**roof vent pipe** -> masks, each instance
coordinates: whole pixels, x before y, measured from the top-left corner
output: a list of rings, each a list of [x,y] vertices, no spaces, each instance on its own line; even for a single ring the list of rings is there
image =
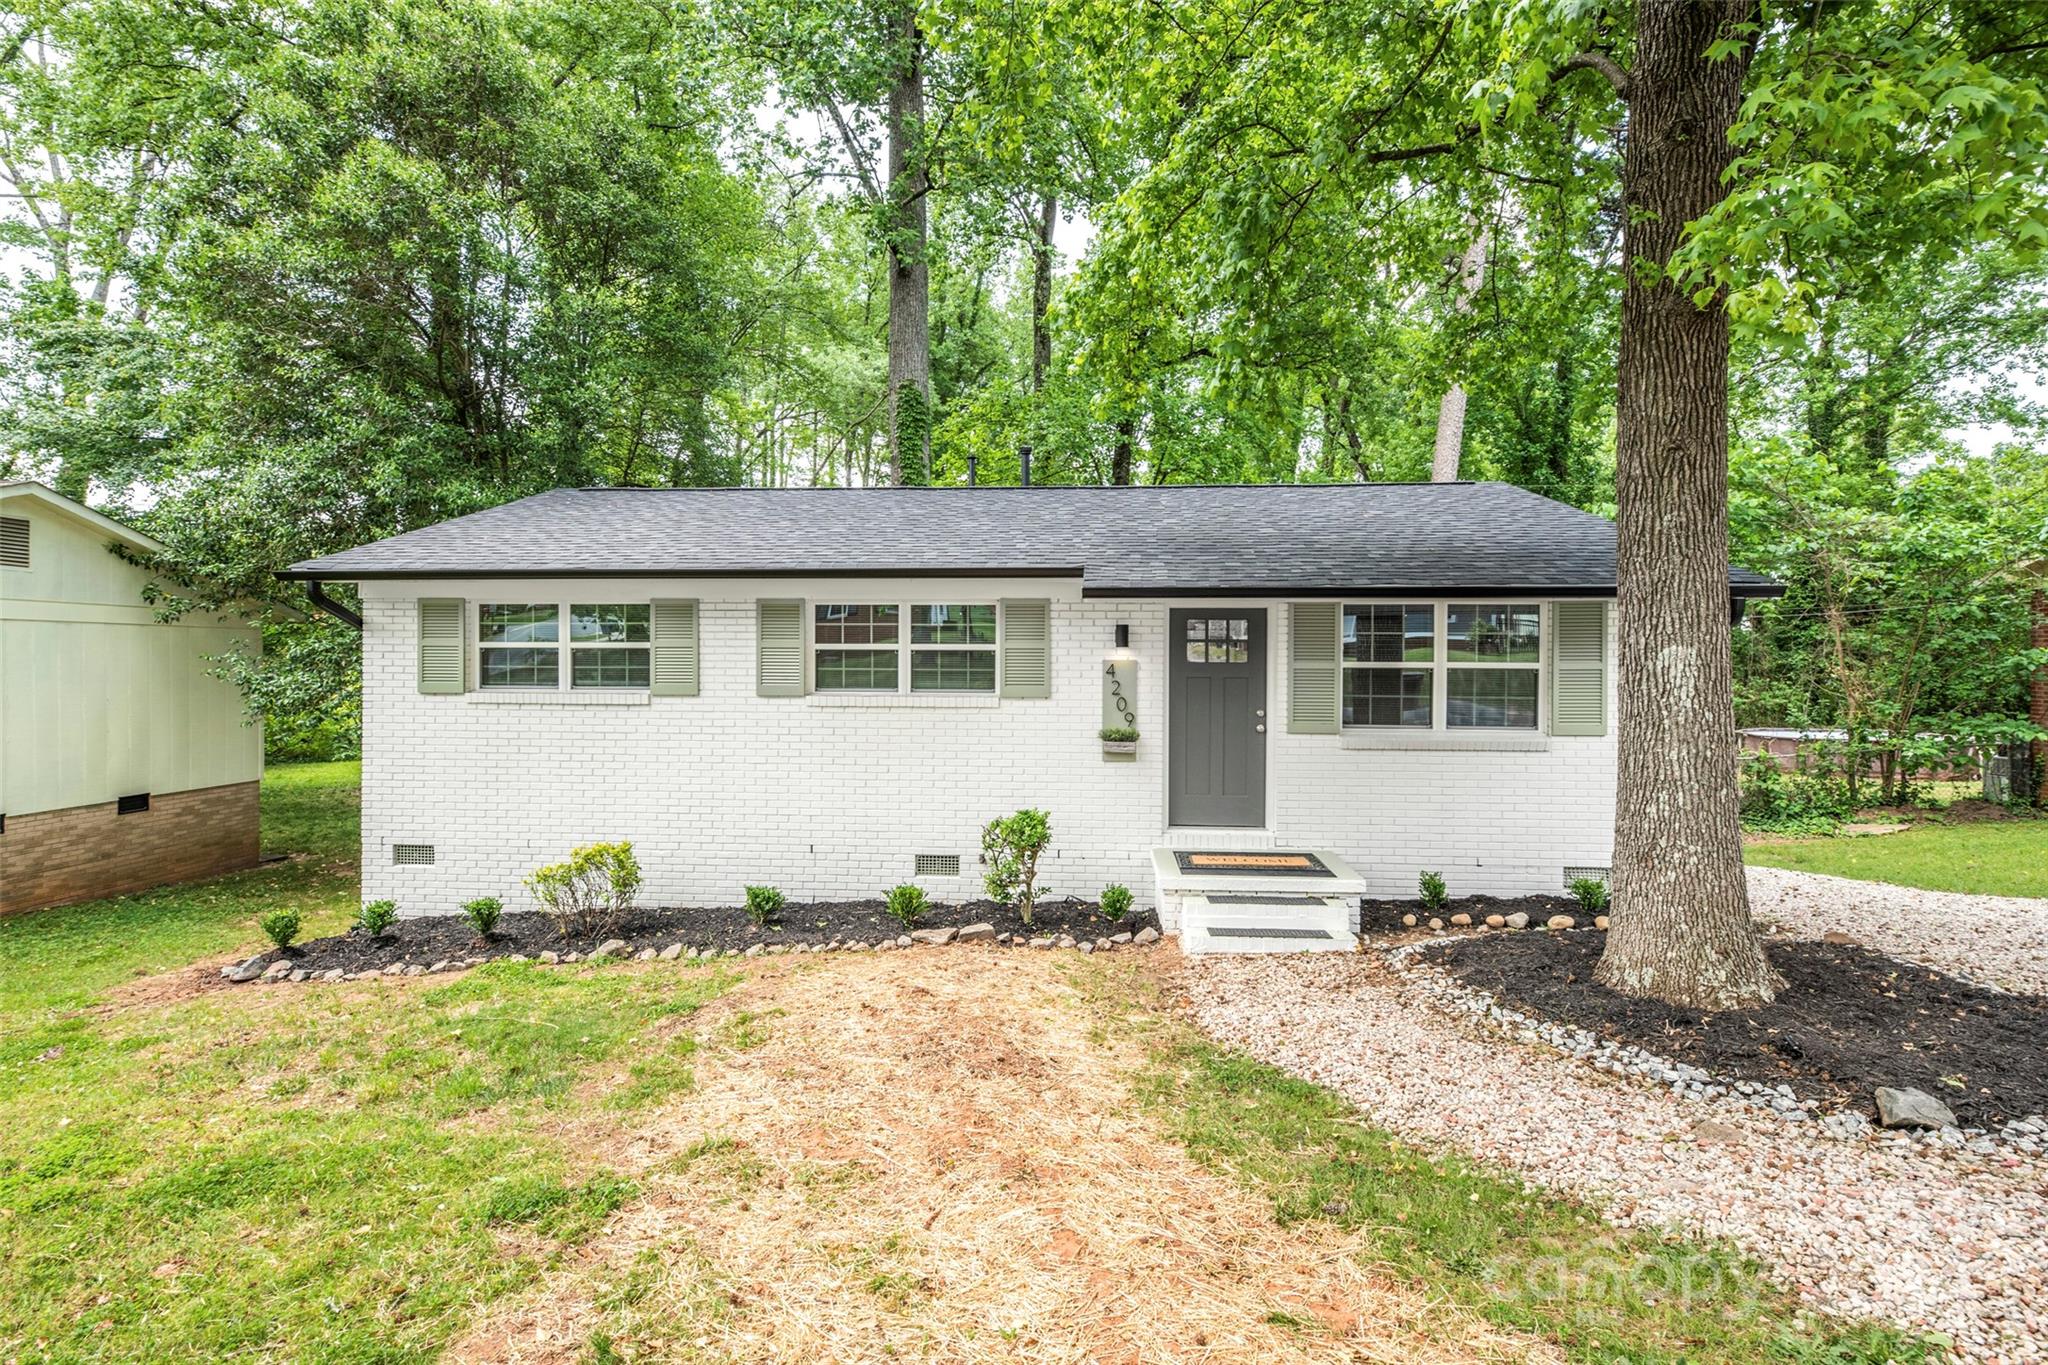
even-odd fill
[[[1023,444],[1019,449],[1019,476],[1020,486],[1030,486],[1031,480],[1031,468],[1032,446]]]
[[[972,487],[977,484],[978,464],[978,455],[968,454],[966,464],[966,485]]]

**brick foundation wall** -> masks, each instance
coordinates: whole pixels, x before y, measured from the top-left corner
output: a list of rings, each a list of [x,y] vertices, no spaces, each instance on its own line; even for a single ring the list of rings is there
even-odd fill
[[[173,793],[152,793],[150,809],[121,816],[114,802],[9,816],[0,835],[0,914],[70,903],[206,877],[254,865],[259,851],[259,782],[249,782]]]

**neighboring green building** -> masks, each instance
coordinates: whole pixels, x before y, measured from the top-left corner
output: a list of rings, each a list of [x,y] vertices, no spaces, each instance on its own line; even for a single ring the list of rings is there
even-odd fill
[[[211,656],[262,647],[258,628],[235,616],[192,615],[161,622],[142,595],[151,573],[115,553],[118,547],[145,555],[162,550],[157,542],[34,482],[0,483],[0,914],[80,900],[219,873],[257,861],[258,795],[263,750],[261,725],[251,723],[239,688],[211,674]]]

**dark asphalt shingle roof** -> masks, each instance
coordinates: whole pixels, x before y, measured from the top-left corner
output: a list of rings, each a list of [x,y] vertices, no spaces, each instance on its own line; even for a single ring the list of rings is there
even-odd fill
[[[486,576],[674,576],[818,574],[1079,575],[1090,595],[1257,594],[1525,590],[1587,595],[1610,593],[1615,585],[1615,529],[1613,523],[1509,484],[1461,483],[1138,487],[1009,486],[853,489],[561,489],[292,566],[287,577],[333,579]],[[1768,593],[1774,584],[1735,568],[1730,585]]]

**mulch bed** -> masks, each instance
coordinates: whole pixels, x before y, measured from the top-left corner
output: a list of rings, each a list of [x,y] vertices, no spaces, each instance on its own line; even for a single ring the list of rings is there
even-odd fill
[[[1722,1077],[1788,1086],[1801,1098],[1827,1098],[1837,1107],[1873,1112],[1872,1092],[1880,1085],[1918,1088],[1944,1101],[1964,1126],[1985,1127],[2048,1112],[2048,998],[2002,993],[1860,947],[1808,941],[1772,942],[1766,952],[1789,983],[1772,1005],[1761,1009],[1708,1014],[1617,994],[1591,980],[1606,936],[1583,933],[1529,933],[1462,937],[1426,951],[1425,958],[1525,1014],[1571,1024]]]
[[[1448,926],[1452,916],[1461,913],[1470,915],[1474,925],[1482,925],[1488,914],[1506,916],[1519,912],[1528,914],[1532,923],[1540,925],[1551,916],[1562,913],[1574,915],[1583,924],[1590,924],[1592,918],[1568,897],[1537,894],[1517,897],[1497,897],[1477,895],[1452,898],[1440,911],[1425,910],[1419,900],[1364,898],[1361,903],[1361,928],[1366,934],[1412,931],[1401,923],[1404,915],[1416,915],[1418,925],[1426,925],[1431,917],[1442,918]]]
[[[261,957],[265,967],[282,955],[313,974],[338,968],[345,972],[370,972],[394,965],[537,954],[542,951],[589,953],[608,938],[624,939],[635,950],[681,943],[692,949],[742,951],[757,943],[765,946],[860,941],[872,943],[909,932],[885,912],[881,899],[841,902],[792,903],[765,930],[757,928],[740,907],[639,909],[611,933],[561,937],[549,917],[536,912],[505,913],[487,945],[479,945],[468,921],[453,914],[400,919],[389,934],[374,940],[358,932],[312,940]],[[1039,903],[1029,928],[1013,910],[984,899],[955,904],[933,902],[917,929],[988,923],[999,933],[1095,939],[1158,925],[1152,912],[1133,910],[1114,924],[1102,917],[1094,901],[1060,900]]]

